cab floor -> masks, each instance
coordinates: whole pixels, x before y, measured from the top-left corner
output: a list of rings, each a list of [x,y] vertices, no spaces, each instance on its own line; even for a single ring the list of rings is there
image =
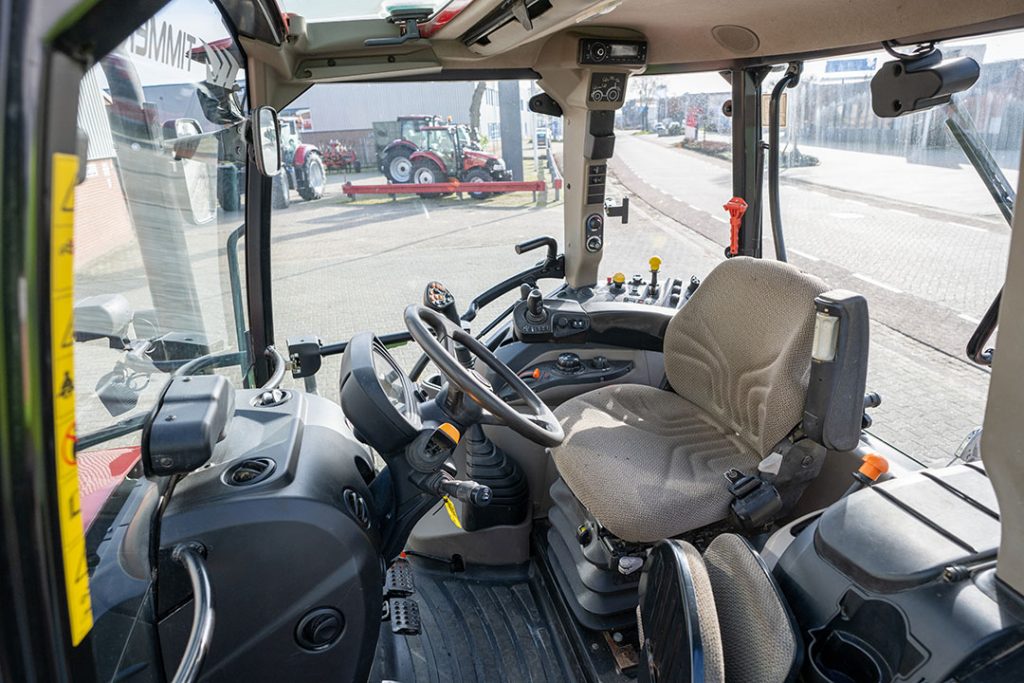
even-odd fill
[[[539,575],[539,570],[533,563],[513,568],[470,567],[460,572],[453,572],[447,563],[416,557],[410,559],[413,566],[416,590],[412,597],[419,605],[422,625],[420,634],[412,636],[394,635],[389,620],[382,624],[381,636],[370,681],[395,681],[399,683],[486,682],[560,682],[585,680]]]

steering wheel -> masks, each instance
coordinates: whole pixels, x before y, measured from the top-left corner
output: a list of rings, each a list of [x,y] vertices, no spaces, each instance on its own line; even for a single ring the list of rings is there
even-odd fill
[[[564,432],[559,422],[550,409],[524,381],[481,342],[439,312],[421,305],[414,304],[407,307],[404,314],[405,323],[412,337],[427,355],[448,378],[451,383],[463,391],[483,411],[478,423],[505,425],[534,442],[546,446],[556,446],[564,440]],[[454,343],[460,343],[510,386],[516,395],[523,400],[530,412],[521,413],[499,397],[484,378],[473,370],[463,366],[454,354]]]

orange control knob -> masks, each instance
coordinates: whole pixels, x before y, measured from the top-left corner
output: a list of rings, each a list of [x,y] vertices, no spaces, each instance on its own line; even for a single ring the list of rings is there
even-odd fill
[[[541,375],[541,372],[539,368],[535,368],[532,373],[531,376],[535,379],[539,379]]]
[[[873,453],[869,453],[862,458],[862,464],[858,471],[870,480],[875,481],[889,470],[889,465],[887,461],[884,457]]]

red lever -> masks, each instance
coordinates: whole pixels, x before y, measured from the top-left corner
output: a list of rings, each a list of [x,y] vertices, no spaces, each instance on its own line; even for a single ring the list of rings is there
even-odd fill
[[[739,252],[739,233],[743,216],[748,207],[747,201],[740,197],[733,197],[722,207],[730,214],[730,219],[731,235],[729,253],[730,256],[736,256]]]

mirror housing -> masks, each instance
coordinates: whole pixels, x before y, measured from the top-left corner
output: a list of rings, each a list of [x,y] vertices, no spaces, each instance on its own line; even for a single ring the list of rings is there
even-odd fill
[[[112,348],[124,348],[124,343],[127,338],[128,328],[133,319],[133,312],[127,299],[122,294],[102,294],[84,298],[74,304],[74,341],[81,342],[107,338]]]
[[[182,474],[194,471],[209,461],[216,445],[225,435],[234,411],[234,391],[229,381],[223,375],[199,375],[171,378],[144,426],[142,441],[142,463],[147,477]]]
[[[250,121],[251,142],[256,165],[261,174],[265,176],[274,176],[280,171],[282,157],[280,127],[276,110],[272,107],[264,105],[258,107],[253,111]]]

